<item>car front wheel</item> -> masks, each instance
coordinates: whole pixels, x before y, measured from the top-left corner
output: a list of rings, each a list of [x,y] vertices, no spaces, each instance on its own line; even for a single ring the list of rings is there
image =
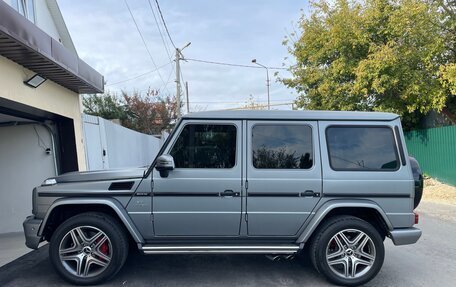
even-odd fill
[[[354,286],[363,284],[373,279],[380,270],[382,266],[384,258],[384,250],[383,241],[378,231],[372,225],[365,221],[355,217],[349,216],[339,216],[330,219],[318,230],[311,247],[311,257],[315,268],[333,283],[346,286]]]
[[[65,279],[73,284],[84,285],[88,285],[97,284],[110,279],[120,270],[126,259],[128,252],[128,242],[123,230],[119,230],[117,221],[110,216],[100,213],[85,213],[70,218],[60,225],[55,231],[51,239],[49,252],[51,261],[57,272]]]

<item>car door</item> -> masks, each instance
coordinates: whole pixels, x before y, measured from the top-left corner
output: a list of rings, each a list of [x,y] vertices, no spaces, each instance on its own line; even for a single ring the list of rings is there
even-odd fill
[[[277,122],[269,121],[247,121],[247,154],[246,158],[247,180],[247,208],[248,236],[295,236],[300,228],[311,213],[320,198],[322,186],[320,155],[318,136],[318,124],[314,121],[283,121]]]
[[[153,195],[152,199],[155,236],[239,236],[241,209],[241,156],[242,126],[240,121],[233,121],[227,120],[206,122],[208,121],[184,120],[180,125],[169,145],[165,148],[164,153],[173,156],[175,167],[166,178],[162,178],[157,170],[153,170]]]

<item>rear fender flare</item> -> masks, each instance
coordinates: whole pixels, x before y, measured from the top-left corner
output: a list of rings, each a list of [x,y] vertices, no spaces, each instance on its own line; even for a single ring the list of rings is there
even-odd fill
[[[301,233],[296,242],[300,244],[306,242],[324,219],[327,214],[333,210],[339,208],[368,208],[376,210],[380,215],[384,221],[389,231],[393,230],[393,226],[387,216],[385,212],[379,205],[372,201],[368,200],[346,200],[342,199],[340,200],[331,200],[326,202],[319,208]]]

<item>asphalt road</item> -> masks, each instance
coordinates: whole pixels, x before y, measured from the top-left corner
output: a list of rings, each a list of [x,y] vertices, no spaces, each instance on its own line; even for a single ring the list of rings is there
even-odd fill
[[[145,256],[138,254],[131,254],[124,267],[114,279],[102,286],[242,286],[328,286],[327,282],[305,261],[297,260],[273,262],[261,255],[165,255]],[[421,221],[419,226],[424,232],[423,236],[417,244],[408,246],[396,247],[390,241],[386,240],[386,255],[384,264],[382,269],[375,279],[370,282],[367,286],[455,286],[456,274],[456,207],[437,204],[423,203],[420,208]],[[43,246],[40,250],[32,252],[11,263],[0,268],[0,286],[62,286],[67,284],[53,270],[47,256],[47,246]]]

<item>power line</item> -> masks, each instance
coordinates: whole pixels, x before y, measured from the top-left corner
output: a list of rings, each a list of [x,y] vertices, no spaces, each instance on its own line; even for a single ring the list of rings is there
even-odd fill
[[[106,86],[111,86],[126,82],[137,79],[138,78],[142,77],[151,73],[158,71],[158,69],[160,69],[169,65],[174,61],[171,61],[167,63],[158,67],[157,69],[151,70],[128,79],[123,80],[109,84],[105,85]]]
[[[192,101],[192,103],[207,104],[249,104],[249,102],[247,101],[225,101],[227,102],[219,101]],[[296,99],[288,99],[282,100],[271,100],[271,102],[282,102],[287,101],[286,103],[290,103],[288,101],[293,101]],[[267,101],[255,101],[254,104],[259,103],[267,103]]]
[[[171,76],[173,75],[174,69],[173,69],[168,76],[167,80],[164,86],[162,86],[159,90],[159,91],[164,90],[171,81]],[[134,90],[132,91],[135,92],[142,93],[147,91],[151,88],[150,87],[146,89]],[[169,64],[172,62],[168,63]],[[168,92],[169,94],[169,91]]]
[[[220,62],[212,61],[196,59],[188,58],[186,58],[182,60],[197,62],[209,64],[221,65],[228,66],[240,67],[247,68],[251,68],[260,69],[263,68],[255,65],[249,65],[239,64]],[[268,69],[277,70],[287,70],[287,68],[281,67],[267,67]]]
[[[171,76],[173,75],[174,71],[174,65],[173,68],[168,76],[166,84],[159,90],[163,90],[162,89],[164,90],[171,81]]]
[[[161,10],[158,0],[155,0],[158,10],[164,26],[167,34],[169,38],[171,43],[176,50],[177,48],[173,41],[171,37],[167,26]]]
[[[165,40],[162,33],[161,29],[156,16],[153,8],[151,2],[151,0],[148,0],[148,2],[149,6],[154,18],[154,20],[158,30],[163,44],[166,52],[170,61],[171,61],[171,55],[169,51],[168,46],[165,42]]]
[[[124,0],[124,1],[132,19],[140,36],[146,50],[160,78],[163,83],[165,83],[162,77],[160,72],[158,71],[159,69],[156,64],[149,49],[141,32],[138,25],[130,8],[127,1],[128,0]]]
[[[156,25],[160,35],[163,45],[169,60],[172,62],[171,54],[169,50],[168,44],[167,44],[163,35],[162,30],[156,16],[151,0],[148,0],[148,3],[154,19]],[[167,85],[169,84],[171,75],[173,74],[175,68],[172,66],[171,72],[168,77],[166,82],[162,88],[159,90],[163,90],[167,89]]]

